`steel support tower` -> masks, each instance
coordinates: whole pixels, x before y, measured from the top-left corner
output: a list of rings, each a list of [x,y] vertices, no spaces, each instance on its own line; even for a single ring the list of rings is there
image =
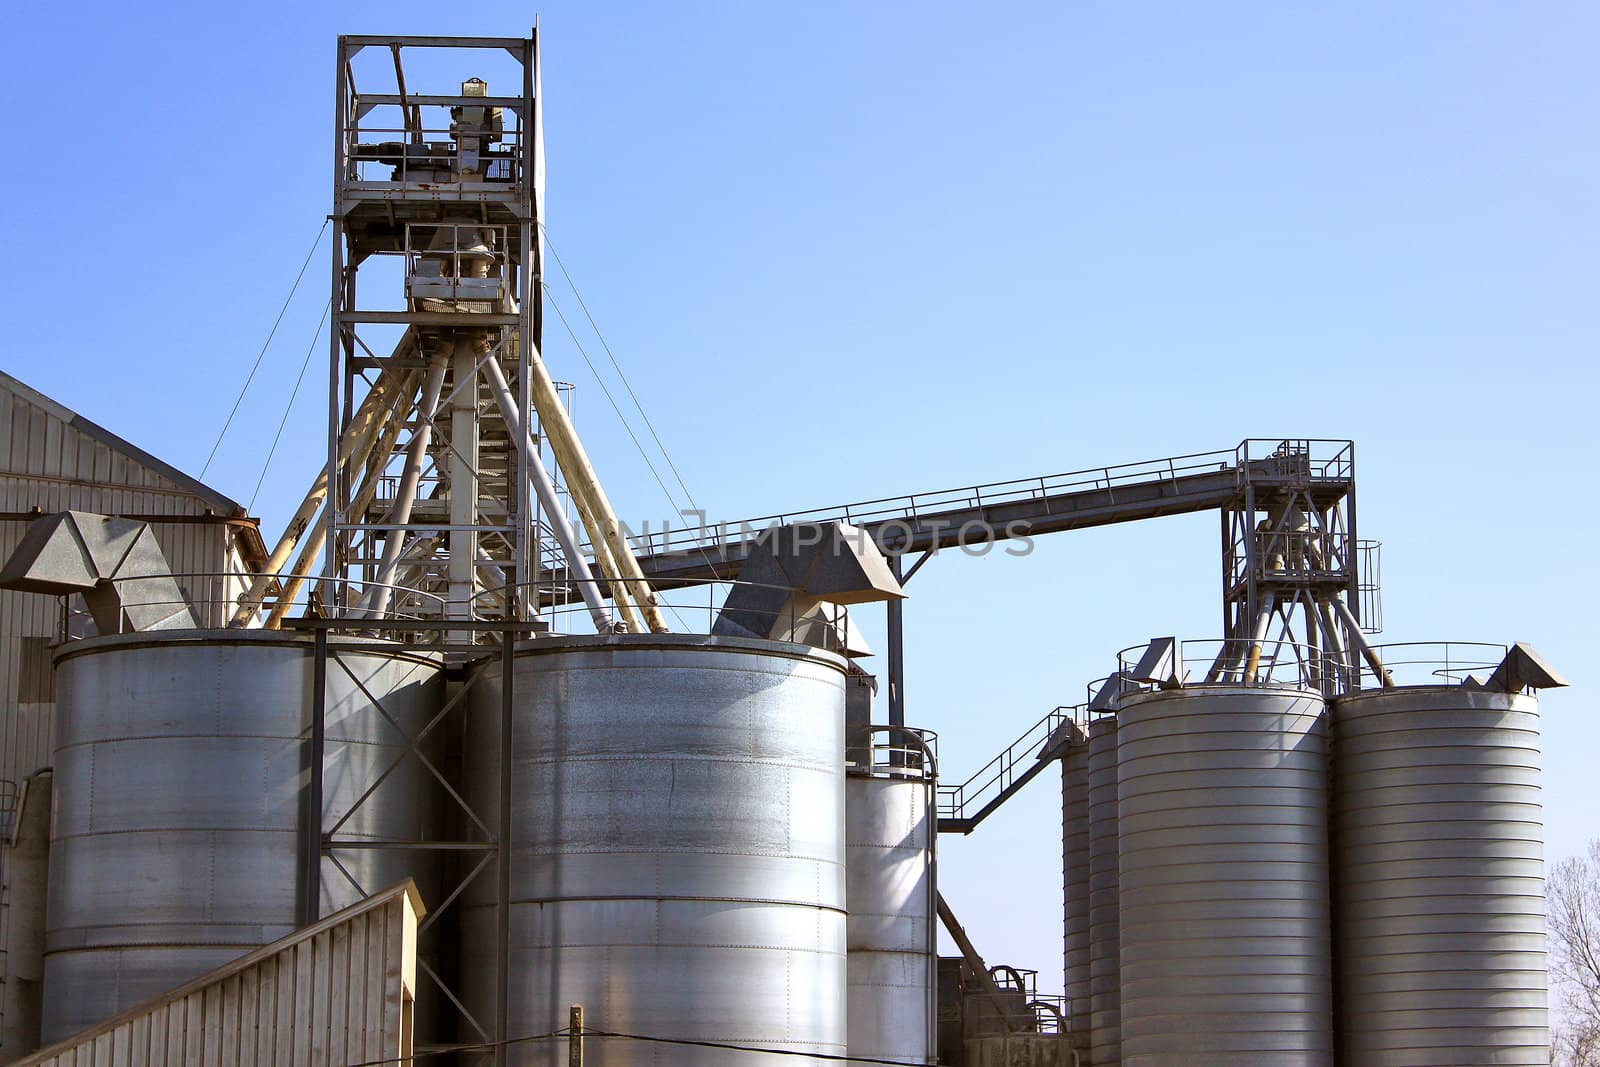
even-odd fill
[[[526,620],[536,608],[529,563],[540,558],[539,521],[529,487],[538,438],[517,428],[535,426],[529,367],[540,343],[543,173],[537,39],[343,36],[337,47],[333,189],[328,454],[329,488],[321,611],[330,616]],[[493,86],[474,76],[445,94],[409,92],[404,60],[441,49],[475,50],[503,66],[507,52],[521,70],[517,83]],[[370,49],[392,57],[392,85],[358,86],[354,61]],[[501,392],[509,392],[515,412],[503,411]]]
[[[1376,544],[1357,540],[1354,443],[1291,438],[1272,441],[1248,440],[1239,446],[1237,496],[1221,510],[1224,633],[1228,640],[1208,672],[1208,680],[1254,680],[1266,648],[1287,649],[1305,665],[1308,678],[1330,698],[1353,684],[1364,660],[1380,680],[1388,677],[1365,636],[1376,628],[1362,621],[1364,595],[1373,592],[1361,579],[1375,562]]]

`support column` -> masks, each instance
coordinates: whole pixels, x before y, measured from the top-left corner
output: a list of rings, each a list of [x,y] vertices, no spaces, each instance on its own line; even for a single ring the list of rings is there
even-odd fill
[[[456,339],[452,355],[453,400],[451,418],[450,463],[450,523],[456,528],[449,531],[447,618],[465,620],[473,617],[473,597],[476,591],[477,533],[458,528],[478,523],[479,472],[479,391],[476,368],[478,348],[474,338],[469,335]],[[449,640],[469,643],[474,636],[470,633],[452,633]]]
[[[887,654],[888,694],[888,721],[890,726],[905,726],[904,685],[903,624],[903,601],[899,599],[890,599],[887,604],[888,650]],[[888,556],[891,573],[899,584],[903,577],[902,557],[898,552]]]
[[[328,630],[320,627],[315,631],[313,644],[311,717],[305,751],[306,787],[303,802],[301,835],[302,895],[299,919],[302,926],[316,922],[320,917],[321,891],[321,866],[323,851],[324,779]]]

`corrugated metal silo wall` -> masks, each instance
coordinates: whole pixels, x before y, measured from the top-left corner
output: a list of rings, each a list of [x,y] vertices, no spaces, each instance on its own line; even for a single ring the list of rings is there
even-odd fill
[[[62,718],[56,769],[44,966],[44,1041],[61,1040],[296,929],[305,737],[313,672],[310,641],[278,632],[226,630],[156,632],[75,642],[59,664]],[[336,637],[326,679],[325,828],[341,819],[340,840],[395,841],[428,834],[436,799],[431,777],[418,759],[406,759],[405,740],[418,734],[442,702],[437,658],[349,649]],[[406,876],[425,894],[437,898],[436,856],[424,852],[347,846],[322,864],[322,907],[325,914]]]
[[[1533,697],[1429,686],[1358,694],[1335,702],[1333,716],[1335,867],[1342,1061],[1350,1067],[1404,1063],[1418,1067],[1453,1067],[1460,1064],[1545,1064],[1549,1063],[1543,842],[1538,711]]]
[[[619,1033],[754,1046],[757,1052],[662,1044],[643,1051],[625,1039],[591,1038],[584,1059],[596,1067],[777,1067],[795,1062],[794,1050],[838,1058],[847,1054],[846,874],[844,752],[844,664],[829,653],[782,642],[643,634],[543,639],[518,651],[512,748],[511,1027],[514,1033],[542,1033],[565,1025],[567,1005],[584,1004],[586,1025]],[[494,784],[500,758],[501,668],[496,664],[482,672],[472,691],[464,761],[468,800],[496,826]],[[494,989],[493,898],[486,878],[468,888],[461,917],[463,1002],[480,1017],[491,1017]],[[550,1067],[567,1061],[565,1049],[534,1042],[517,1062]]]
[[[1097,1067],[1115,1067],[1121,1061],[1120,998],[1120,951],[1117,789],[1117,731],[1115,717],[1105,716],[1090,723],[1087,762],[1090,841],[1090,936],[1091,1062]]]
[[[1090,972],[1090,904],[1089,900],[1090,858],[1088,748],[1080,742],[1069,748],[1061,759],[1063,794],[1063,859],[1064,991],[1067,998],[1068,1024],[1076,1046],[1087,1051],[1091,1017]]]
[[[1311,691],[1202,686],[1122,696],[1117,710],[1122,1063],[1128,1067],[1189,1067],[1196,1064],[1226,1064],[1230,1067],[1333,1067],[1332,977],[1327,818],[1327,759],[1323,700]]]

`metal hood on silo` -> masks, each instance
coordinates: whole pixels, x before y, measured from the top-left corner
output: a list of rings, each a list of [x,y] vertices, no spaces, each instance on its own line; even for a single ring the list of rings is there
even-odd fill
[[[35,519],[0,574],[0,588],[60,596],[81,593],[101,633],[193,628],[196,624],[185,597],[148,523],[86,512],[65,511]]]

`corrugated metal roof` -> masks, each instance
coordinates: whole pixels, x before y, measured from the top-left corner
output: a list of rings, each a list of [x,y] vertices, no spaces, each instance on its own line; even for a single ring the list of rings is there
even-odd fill
[[[78,432],[101,442],[159,474],[180,489],[203,499],[219,514],[229,517],[245,517],[246,509],[235,501],[211,487],[188,475],[4,372],[0,370],[0,388],[14,393],[60,420]]]
[[[263,1067],[340,1067],[351,1063],[412,1062],[412,1001],[415,991],[417,921],[425,909],[409,880],[249,954],[178,989],[18,1062],[16,1067],[66,1067],[92,1063],[97,1067],[138,1067],[149,1064],[188,1067],[239,1063]]]
[[[74,510],[131,517],[150,522],[174,575],[205,626],[225,626],[242,586],[240,575],[260,566],[266,555],[258,530],[235,502],[0,371],[0,559],[10,558],[35,514]],[[46,646],[64,633],[63,602],[59,597],[0,590],[0,779],[16,780],[52,761],[54,708],[50,686],[41,675],[49,660]]]

